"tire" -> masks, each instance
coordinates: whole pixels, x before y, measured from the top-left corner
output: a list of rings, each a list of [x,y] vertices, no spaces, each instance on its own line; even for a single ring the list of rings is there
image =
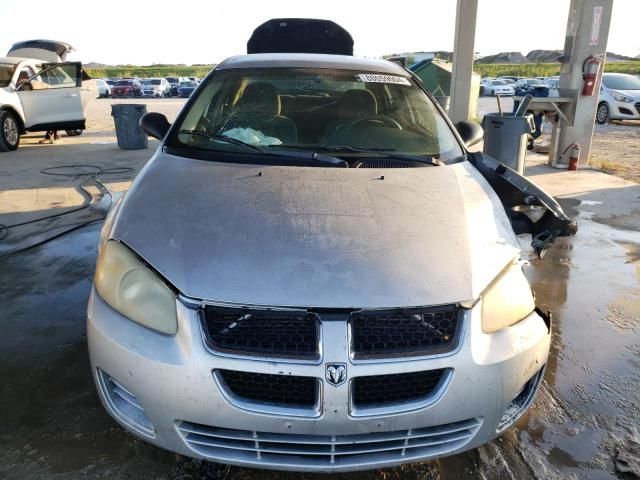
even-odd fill
[[[18,148],[20,141],[20,127],[17,119],[15,115],[8,111],[0,111],[0,152],[14,151]]]
[[[71,137],[76,136],[78,136],[82,135],[83,131],[84,130],[78,129],[74,129],[76,130],[65,130],[67,136]]]
[[[605,124],[609,122],[610,118],[610,112],[608,104],[603,102],[598,105],[596,113],[596,122],[599,124]]]

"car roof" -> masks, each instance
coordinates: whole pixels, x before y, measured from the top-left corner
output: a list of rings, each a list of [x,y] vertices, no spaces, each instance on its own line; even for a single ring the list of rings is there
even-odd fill
[[[42,63],[42,60],[32,59],[21,57],[0,57],[0,63],[13,64],[17,64],[24,61],[29,61]]]
[[[321,68],[343,70],[358,70],[371,72],[391,74],[409,77],[409,73],[397,64],[386,60],[370,59],[352,56],[324,54],[273,53],[253,54],[230,57],[217,66],[215,70],[239,69],[244,68]]]
[[[623,73],[606,72],[602,74],[604,75],[602,76],[615,77],[613,76],[624,77],[631,76],[633,77],[635,75]]]

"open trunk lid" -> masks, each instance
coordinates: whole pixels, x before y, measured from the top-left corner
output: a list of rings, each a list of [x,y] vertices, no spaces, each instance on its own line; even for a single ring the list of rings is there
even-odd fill
[[[70,44],[64,42],[52,40],[40,40],[31,40],[15,43],[8,52],[7,56],[16,57],[32,58],[48,62],[57,63],[66,61],[66,54],[75,50]]]

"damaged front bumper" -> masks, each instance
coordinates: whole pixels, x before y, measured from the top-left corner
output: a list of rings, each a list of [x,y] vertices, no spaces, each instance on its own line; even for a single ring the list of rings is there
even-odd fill
[[[352,471],[385,467],[449,455],[472,449],[494,438],[526,410],[539,384],[550,347],[550,322],[536,311],[515,325],[492,334],[483,334],[481,326],[481,304],[463,310],[460,337],[456,348],[443,354],[406,358],[355,360],[350,353],[348,323],[336,318],[322,322],[319,358],[307,361],[252,358],[212,351],[205,343],[200,314],[201,305],[178,302],[179,329],[175,336],[160,335],[134,323],[115,312],[93,290],[88,309],[88,339],[93,373],[103,405],[120,425],[149,442],[163,448],[189,456],[234,465],[283,470],[326,472]],[[247,403],[229,394],[216,376],[219,371],[252,372],[257,374],[316,379],[319,396],[318,406],[312,409],[278,409],[267,402]],[[394,375],[435,370],[448,372],[426,402],[359,411],[352,407],[351,379],[375,375]],[[344,366],[344,382],[337,382],[329,367]]]

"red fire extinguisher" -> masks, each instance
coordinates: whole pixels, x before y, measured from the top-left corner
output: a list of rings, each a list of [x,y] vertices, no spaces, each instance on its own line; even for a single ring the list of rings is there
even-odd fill
[[[570,152],[568,170],[572,171],[576,171],[578,167],[578,162],[580,157],[581,151],[581,145],[575,142],[571,147]]]
[[[582,92],[582,96],[593,96],[595,89],[600,67],[602,64],[602,59],[595,56],[589,56],[583,64],[583,76],[584,82]]]

